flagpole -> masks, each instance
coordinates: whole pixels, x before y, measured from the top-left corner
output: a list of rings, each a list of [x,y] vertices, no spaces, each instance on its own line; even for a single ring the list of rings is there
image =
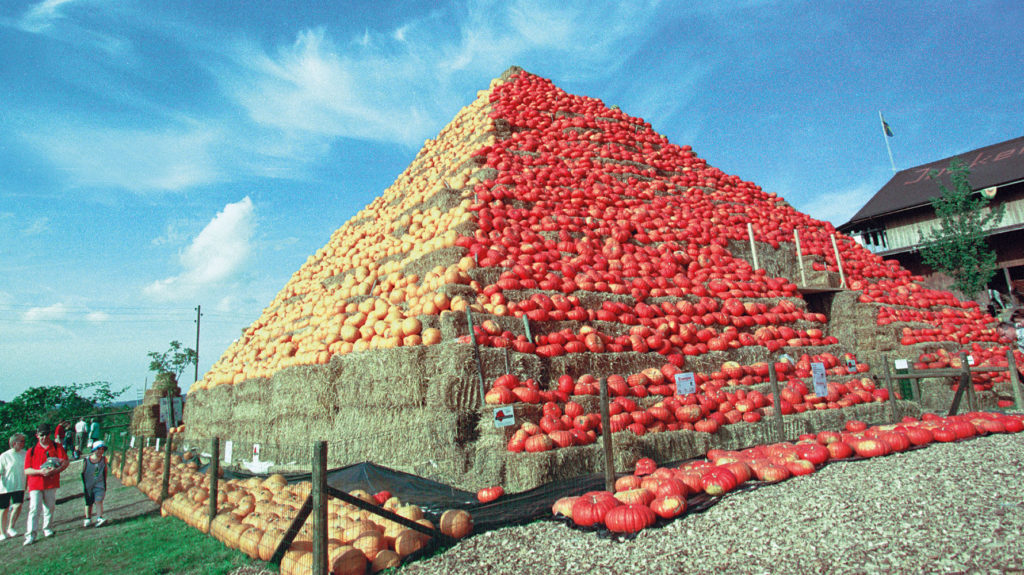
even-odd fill
[[[889,136],[886,131],[886,125],[881,111],[879,111],[879,116],[883,135],[883,139],[885,142],[892,169],[895,175],[897,171],[894,161],[889,140]]]

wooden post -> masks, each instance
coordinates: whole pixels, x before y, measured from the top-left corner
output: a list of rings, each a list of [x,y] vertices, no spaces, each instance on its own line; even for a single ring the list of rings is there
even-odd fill
[[[219,470],[220,448],[219,438],[215,437],[211,440],[210,452],[211,456],[208,468],[209,485],[208,508],[208,514],[211,524],[216,516],[218,507],[217,503],[219,487]]]
[[[137,461],[138,465],[137,472],[136,485],[139,485],[141,483],[143,474],[143,468],[144,444],[140,439],[139,444],[139,448]]]
[[[805,287],[807,286],[807,279],[803,259],[799,234],[797,229],[794,227],[794,236],[801,281],[801,285]]]
[[[485,395],[486,393],[482,362],[475,335],[474,327],[470,308],[467,306],[465,311],[466,315],[470,339],[478,370],[478,376],[481,405],[485,405]]]
[[[970,411],[978,411],[978,404],[976,392],[970,374],[970,364],[968,360],[968,353],[965,351],[961,351],[961,357],[962,365],[967,375],[967,379],[966,392],[968,400],[968,407]]]
[[[752,261],[754,270],[758,269],[760,268],[756,246],[753,232],[752,228],[752,224],[748,221],[747,226],[748,235],[752,254]]]
[[[161,503],[170,496],[168,492],[169,488],[170,465],[172,446],[172,442],[170,438],[168,438],[165,444],[163,469],[161,487],[160,501]]]
[[[845,276],[840,254],[838,249],[836,240],[834,234],[831,234],[831,239],[834,250],[835,257],[840,275],[841,281],[841,287],[846,287]]]
[[[614,493],[615,476],[614,478],[612,434],[610,423],[609,400],[609,395],[607,379],[602,377],[600,381],[600,402],[602,429],[602,435],[605,457],[605,486],[607,491]]]
[[[312,516],[313,520],[313,575],[327,575],[329,571],[328,560],[328,494],[326,489],[327,485],[327,441],[320,441],[315,444],[313,452],[312,485],[311,491],[313,510]]]
[[[781,400],[779,386],[774,361],[770,358],[768,362],[769,370],[770,386],[773,397],[774,405],[775,406],[773,419],[775,423],[777,442],[782,442],[786,440],[785,435],[783,418],[781,410]]]
[[[958,411],[960,403],[967,388],[972,385],[968,362],[966,359],[966,352],[961,352],[961,372],[959,376],[959,381],[948,415],[949,416],[955,415]]]
[[[889,360],[888,356],[883,356],[883,371],[887,389],[889,394],[890,422],[894,424],[897,423],[897,410],[895,392],[889,364]]]
[[[129,445],[128,437],[126,436],[124,441],[122,445],[122,455],[120,465],[121,463],[120,472],[121,470],[120,476],[122,483],[124,480],[124,471],[127,457],[128,453]]]
[[[1018,410],[1024,410],[1024,398],[1022,395],[1021,385],[1012,345],[1007,350],[1007,360],[1010,380],[1014,395],[1015,401],[1015,408]]]

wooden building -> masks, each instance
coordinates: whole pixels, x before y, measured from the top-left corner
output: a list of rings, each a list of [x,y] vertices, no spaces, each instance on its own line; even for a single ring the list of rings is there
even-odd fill
[[[998,291],[1009,304],[1020,305],[1024,296],[1021,292],[1024,287],[1024,137],[1020,137],[898,172],[847,222],[837,229],[852,236],[872,251],[887,258],[898,260],[901,265],[917,274],[925,276],[930,287],[949,289],[951,280],[943,274],[937,274],[923,264],[919,251],[922,234],[938,224],[930,199],[941,194],[937,179],[947,187],[951,186],[947,169],[954,158],[959,158],[968,166],[970,187],[976,192],[990,198],[991,206],[1005,205],[1005,216],[988,232],[989,245],[996,251],[999,270],[990,283],[989,288]],[[982,296],[982,303],[989,303],[988,296]],[[930,176],[933,170],[938,173],[935,179]]]

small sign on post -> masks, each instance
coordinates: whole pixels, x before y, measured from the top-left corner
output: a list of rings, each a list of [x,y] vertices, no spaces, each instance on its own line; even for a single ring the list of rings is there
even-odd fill
[[[693,372],[686,372],[684,373],[679,373],[675,374],[676,393],[680,395],[696,394],[696,390],[695,377]]]
[[[494,413],[494,426],[497,428],[509,427],[515,424],[515,415],[513,406],[503,406],[505,407],[495,408]]]
[[[821,397],[826,397],[828,394],[825,364],[817,361],[811,364],[812,379],[816,396]]]
[[[224,459],[225,463],[230,464],[232,463],[233,445],[232,440],[226,440],[224,444]]]
[[[894,363],[896,369],[905,370],[909,368],[909,363],[907,359],[896,359]]]

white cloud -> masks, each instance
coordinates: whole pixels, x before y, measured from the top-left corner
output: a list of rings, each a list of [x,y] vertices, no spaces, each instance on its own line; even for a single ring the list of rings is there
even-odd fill
[[[42,234],[49,230],[49,217],[39,217],[30,223],[30,224],[27,228],[23,230],[23,234],[29,236]]]
[[[101,312],[91,312],[86,315],[86,320],[95,323],[100,323],[108,321],[110,317],[108,313],[100,311]]]
[[[313,145],[320,139],[343,137],[418,145],[449,118],[451,101],[461,102],[510,65],[556,61],[562,72],[577,78],[605,75],[639,50],[656,13],[649,4],[617,3],[601,7],[584,4],[551,6],[530,2],[508,3],[476,2],[464,10],[434,11],[421,19],[405,21],[383,33],[366,29],[344,42],[336,42],[324,27],[299,31],[293,43],[270,52],[254,42],[237,46],[234,67],[215,70],[229,94],[259,126],[282,131],[302,144]]]
[[[821,191],[817,194],[809,197],[808,193],[800,194],[800,200],[795,199],[796,195],[794,193],[794,207],[807,214],[819,220],[830,221],[835,227],[845,223],[879,190],[875,185],[865,184],[848,190],[835,192]]]
[[[177,275],[156,281],[144,288],[144,293],[151,298],[166,301],[191,299],[207,289],[216,287],[229,280],[241,270],[249,257],[252,249],[251,240],[256,226],[254,206],[250,198],[246,197],[239,202],[226,205],[194,239],[179,258],[183,271]]]
[[[65,319],[68,314],[68,309],[66,305],[62,303],[57,303],[52,305],[44,307],[34,307],[23,313],[22,318],[23,321],[32,322],[57,321]]]
[[[19,23],[21,28],[26,31],[36,33],[42,32],[51,26],[53,22],[63,17],[60,10],[63,5],[73,2],[75,0],[44,0],[30,8],[21,19]]]
[[[78,186],[111,186],[132,191],[177,190],[214,182],[218,177],[213,148],[222,141],[216,130],[201,127],[159,128],[149,131],[75,125],[62,123],[48,126],[38,126],[34,131],[23,135],[30,144],[39,149],[61,170],[67,173]]]

